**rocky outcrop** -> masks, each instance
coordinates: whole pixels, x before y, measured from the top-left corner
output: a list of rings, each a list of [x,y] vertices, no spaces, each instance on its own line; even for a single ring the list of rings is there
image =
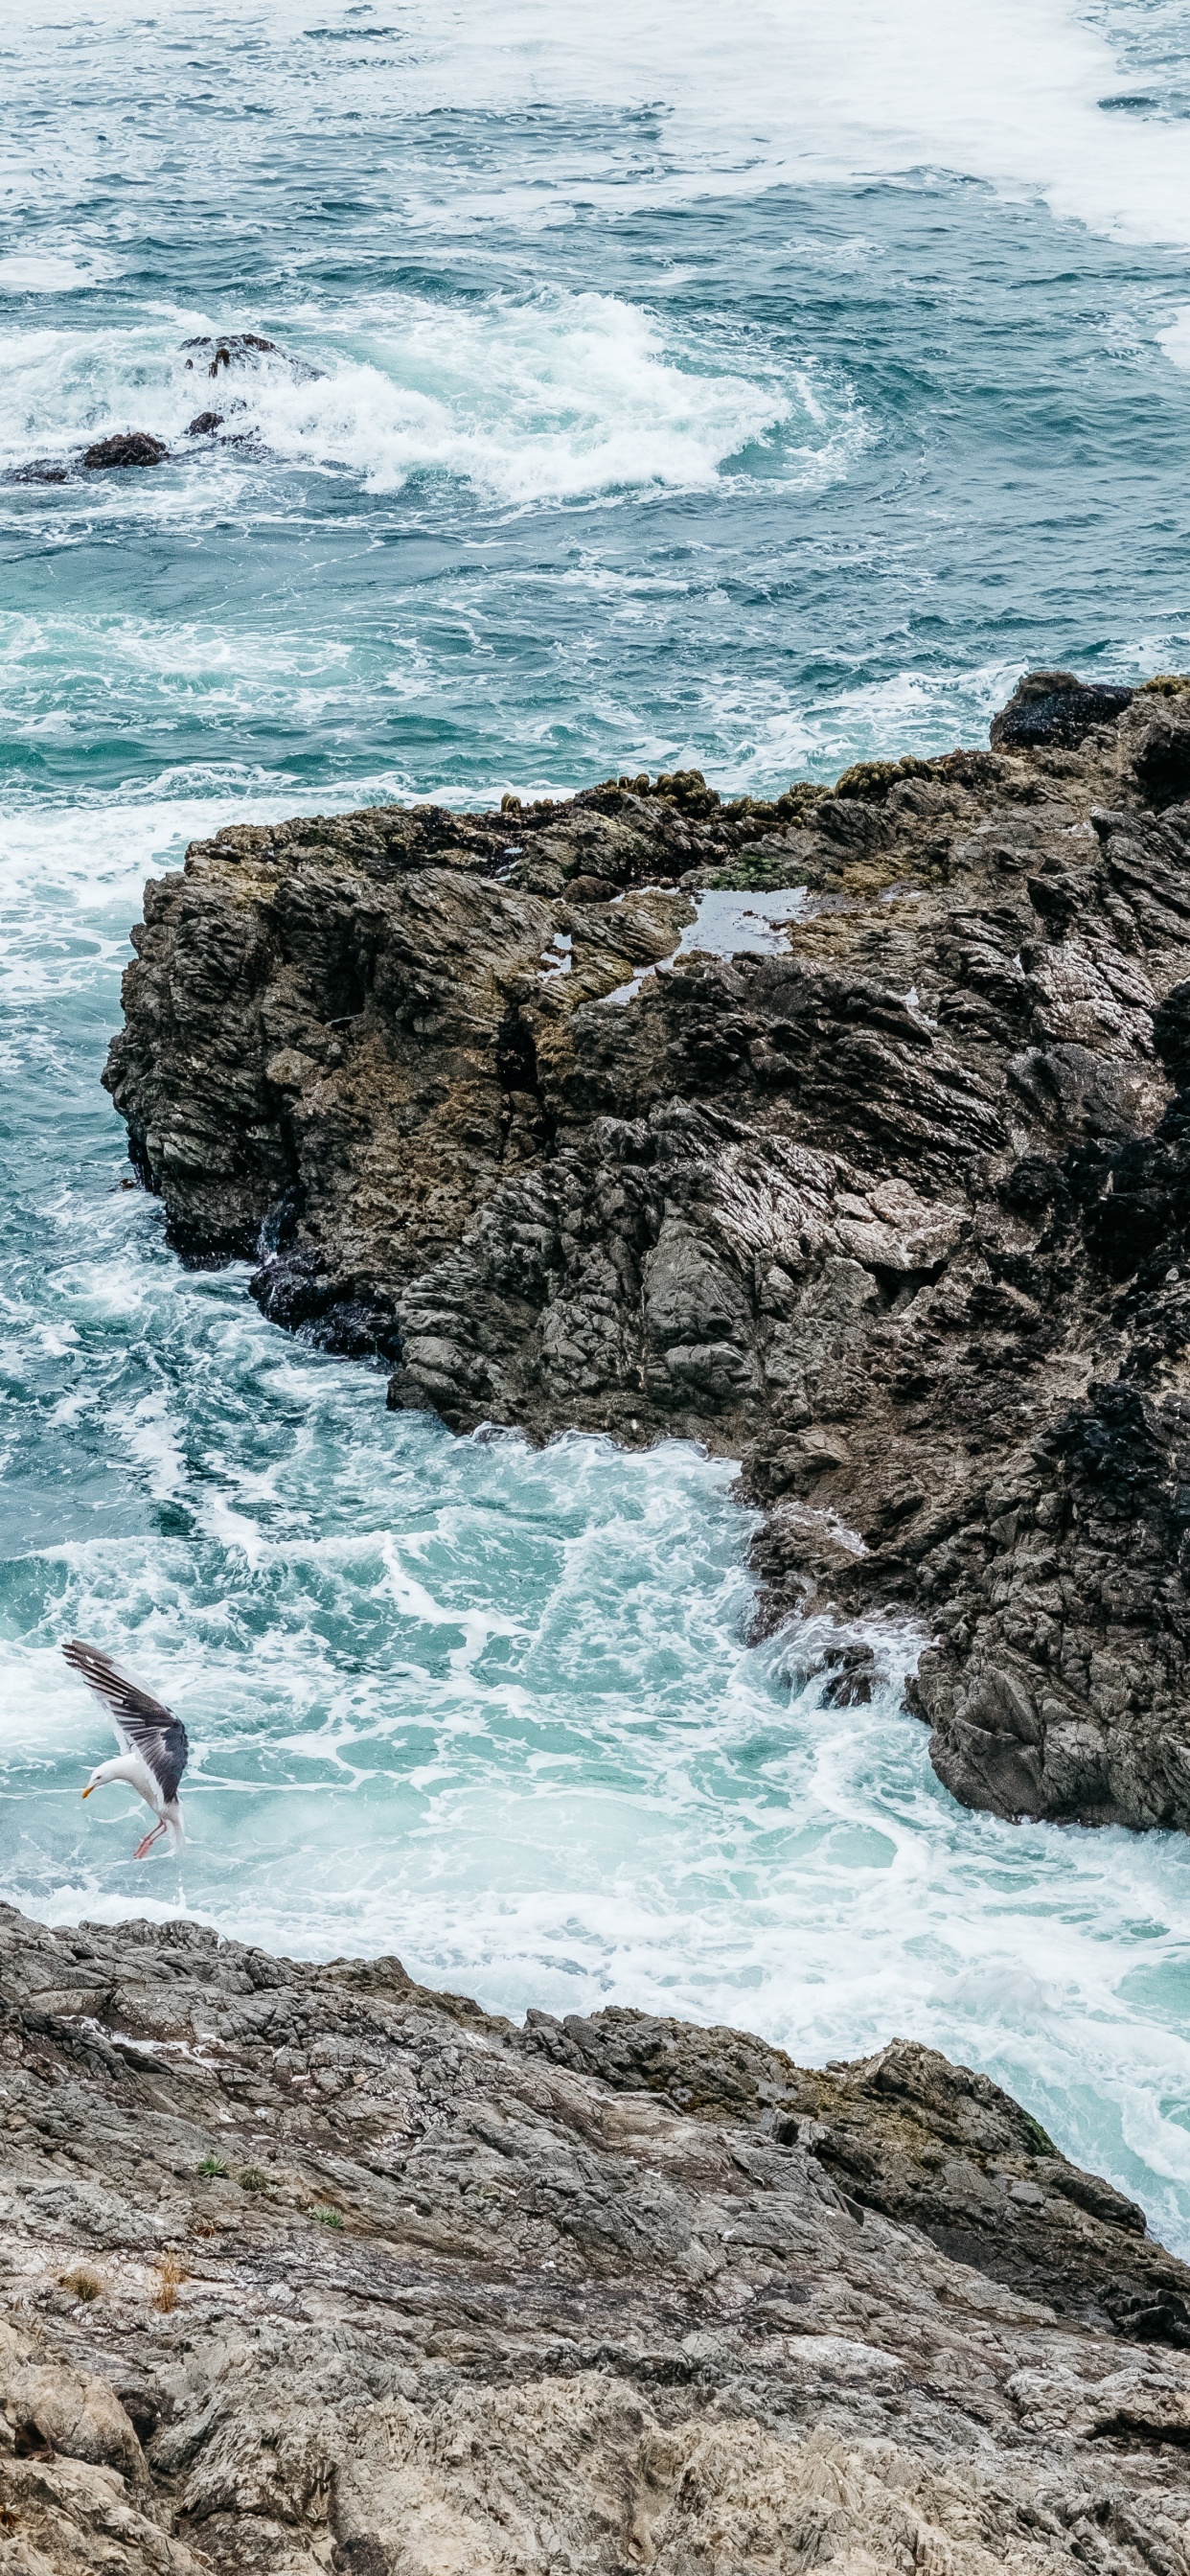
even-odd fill
[[[0,2261],[0,2564],[18,2576],[326,2576],[754,2576],[829,2566],[844,2575],[1185,2576],[1190,2563],[1190,2272],[1147,2238],[1131,2204],[1057,2154],[1035,2121],[986,2080],[902,2042],[857,2065],[809,2073],[750,2037],[616,2013],[515,2027],[460,1998],[427,1993],[392,1959],[311,1967],[273,1959],[186,1922],[46,1931],[0,1909]]]
[[[169,460],[170,451],[166,443],[148,432],[128,431],[111,435],[94,442],[73,459],[36,459],[5,471],[0,480],[9,485],[64,484],[72,481],[76,474],[149,469]]]
[[[172,460],[169,444],[148,431],[131,429],[101,437],[70,457],[31,459],[1,473],[0,482],[6,485],[65,484],[81,473],[144,470]],[[252,332],[194,337],[183,343],[184,371],[214,378],[251,376],[265,361],[295,384],[320,380],[325,371]],[[187,424],[186,437],[212,437],[225,426],[225,413],[204,409]],[[266,454],[252,425],[246,430],[232,431],[218,441],[221,447],[261,455]],[[229,395],[233,411],[246,412],[244,395]]]
[[[89,471],[151,467],[168,460],[168,444],[148,432],[129,431],[109,436],[93,443],[84,450],[80,460],[82,468]]]
[[[261,359],[274,359],[293,382],[302,383],[321,379],[325,371],[286,351],[273,341],[253,333],[231,333],[214,336],[206,335],[191,338],[181,344],[186,372],[198,372],[216,380],[222,375],[258,368]]]
[[[256,1257],[255,1294],[277,1322],[392,1368],[391,1402],[433,1406],[459,1431],[493,1419],[540,1438],[573,1424],[637,1444],[677,1433],[743,1459],[743,1490],[767,1515],[757,1546],[769,1621],[815,1607],[814,1639],[839,1699],[871,1690],[861,1620],[875,1608],[917,1621],[928,1641],[911,1697],[954,1794],[1000,1814],[1190,1824],[1190,1253],[1190,690],[1176,679],[1115,691],[1033,674],[993,729],[1000,748],[860,766],[829,791],[802,784],[771,804],[721,803],[696,773],[615,781],[568,801],[465,816],[430,807],[221,831],[147,894],[108,1079],[142,1179],[165,1197],[172,1239],[186,1258]],[[731,887],[763,900],[764,921],[724,925]]]

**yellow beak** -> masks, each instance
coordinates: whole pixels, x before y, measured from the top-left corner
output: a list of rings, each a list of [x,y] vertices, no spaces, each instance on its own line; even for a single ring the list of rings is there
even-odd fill
[[[90,1784],[81,1794],[84,1800],[92,1793],[92,1789],[95,1784]]]

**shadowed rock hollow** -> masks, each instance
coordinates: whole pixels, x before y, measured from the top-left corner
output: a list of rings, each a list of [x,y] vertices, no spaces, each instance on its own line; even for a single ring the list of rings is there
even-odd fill
[[[1058,2155],[1036,2122],[988,2081],[904,2041],[861,2063],[808,2073],[757,2039],[620,2012],[515,2027],[463,1999],[426,1992],[391,1959],[310,1967],[268,1957],[188,1922],[46,1931],[0,1908],[0,2263],[0,2568],[25,2576],[631,2576],[785,2576],[828,2566],[839,2576],[1185,2576],[1190,2563],[1190,2271],[1150,2240],[1132,2204]]]
[[[800,785],[772,804],[721,803],[696,773],[614,782],[562,803],[474,816],[425,807],[224,830],[149,888],[107,1077],[143,1180],[165,1197],[172,1240],[188,1258],[258,1255],[254,1291],[275,1321],[392,1367],[391,1402],[435,1407],[453,1428],[516,1423],[537,1440],[575,1424],[636,1444],[677,1433],[743,1459],[743,1490],[767,1515],[756,1547],[769,1622],[806,1607],[836,1615],[827,1653],[839,1699],[871,1689],[857,1615],[899,1609],[931,1638],[911,1693],[940,1775],[961,1799],[999,1812],[1145,1825],[1190,1823],[1190,1737],[1186,1693],[1190,1552],[1190,691],[1174,679],[1132,693],[1033,673],[992,728],[995,749],[860,766],[829,791]],[[765,894],[766,923],[726,929],[705,889]]]

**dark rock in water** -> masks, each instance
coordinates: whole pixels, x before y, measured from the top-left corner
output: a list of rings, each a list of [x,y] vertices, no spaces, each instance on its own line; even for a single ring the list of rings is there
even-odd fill
[[[254,1275],[251,1288],[265,1315],[288,1330],[301,1332],[315,1344],[354,1358],[376,1357],[391,1363],[399,1357],[401,1348],[392,1299],[355,1291],[353,1283],[324,1274],[313,1251],[277,1252]]]
[[[182,343],[183,349],[190,353],[186,359],[186,371],[202,368],[212,377],[230,369],[234,363],[265,355],[281,354],[276,344],[266,338],[252,334],[232,334],[219,336],[201,335]]]
[[[37,459],[23,465],[5,470],[0,479],[6,485],[64,484],[72,479],[70,466],[57,459]]]
[[[643,2565],[663,2576],[790,2576],[825,2566],[876,2576],[1184,2576],[1190,2388],[1190,2271],[1145,2235],[1142,2214],[1114,2187],[1066,2162],[1031,2115],[985,2078],[904,2040],[856,2063],[809,2071],[752,2036],[619,2010],[513,2025],[462,1997],[426,1991],[392,1957],[309,1966],[267,1956],[189,1920],[47,1930],[0,1908],[4,2089],[0,2234],[8,2316],[0,2324],[0,2525],[14,2576],[242,2576],[610,2576]]]
[[[82,453],[81,466],[90,471],[151,467],[165,461],[170,453],[167,444],[149,433],[133,432],[111,435],[94,443]]]
[[[263,357],[279,359],[297,382],[320,380],[324,371],[282,349],[269,339],[250,333],[203,335],[184,342],[181,346],[186,353],[186,370],[204,373],[214,379],[235,369],[254,366]]]
[[[212,434],[223,426],[224,415],[213,411],[205,411],[200,413],[187,425],[186,436],[204,436]]]
[[[151,885],[107,1075],[140,1173],[165,1196],[173,1241],[261,1254],[255,1292],[274,1317],[346,1351],[399,1358],[394,1406],[434,1405],[452,1429],[514,1424],[538,1440],[574,1424],[635,1445],[679,1435],[744,1461],[743,1491],[766,1515],[754,1547],[767,1623],[814,1609],[813,1657],[790,1645],[789,1679],[811,1671],[831,1705],[874,1697],[882,1680],[855,1622],[875,1611],[915,1620],[927,1642],[909,1698],[955,1795],[1003,1814],[1190,1828],[1190,804],[1168,799],[1190,750],[1190,686],[1163,676],[1069,744],[859,765],[829,794],[802,781],[774,802],[721,804],[695,774],[608,782],[567,802],[462,816],[429,806],[227,829],[188,851],[185,872]],[[796,887],[784,954],[678,953],[699,886]]]
[[[1082,684],[1073,673],[1061,671],[1035,671],[1024,675],[1006,708],[997,715],[991,726],[991,743],[996,749],[1076,748],[1094,727],[1115,722],[1135,693],[1124,687]]]

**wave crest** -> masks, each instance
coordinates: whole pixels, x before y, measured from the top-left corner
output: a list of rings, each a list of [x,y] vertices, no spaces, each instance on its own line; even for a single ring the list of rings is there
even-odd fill
[[[202,397],[220,410],[221,435],[294,465],[352,471],[374,492],[396,491],[416,476],[459,479],[510,505],[572,500],[623,490],[704,489],[735,462],[738,472],[818,484],[840,472],[865,431],[846,393],[829,400],[809,369],[795,370],[676,336],[647,311],[611,294],[556,292],[527,300],[494,295],[474,310],[423,297],[393,298],[384,314],[340,320],[332,337],[299,328],[321,361],[318,372],[290,349],[264,353],[201,387],[177,342],[147,327],[85,335],[42,327],[14,336],[7,382],[0,389],[0,452],[14,464],[36,451],[65,458],[78,443],[133,425],[151,431],[198,464],[225,450],[186,438]]]

